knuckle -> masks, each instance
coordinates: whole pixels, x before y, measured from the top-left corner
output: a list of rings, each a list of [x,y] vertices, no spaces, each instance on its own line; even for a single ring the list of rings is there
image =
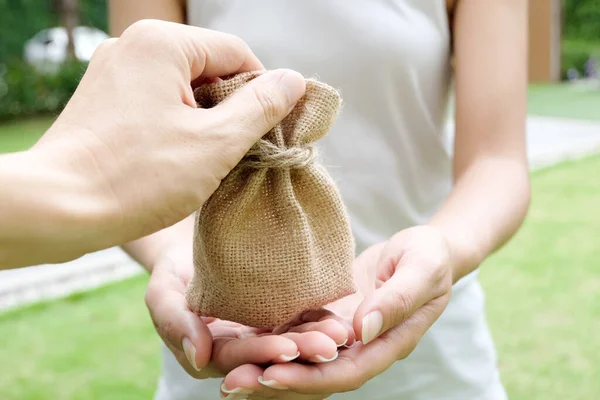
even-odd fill
[[[162,44],[169,45],[169,39],[164,28],[164,22],[156,20],[144,19],[135,22],[126,29],[121,36],[121,39],[130,47],[143,49],[152,48]]]
[[[343,357],[339,357],[340,362],[344,362],[343,368],[348,372],[345,376],[343,385],[340,389],[345,392],[354,391],[360,389],[369,379],[364,373],[364,367],[357,363],[355,359]]]
[[[167,340],[171,337],[170,336],[174,329],[174,324],[172,320],[168,319],[163,322],[159,324],[159,327],[158,332],[161,337],[166,340]]]
[[[238,59],[242,54],[247,53],[251,53],[250,46],[240,37],[233,34],[215,31],[209,31],[208,30],[209,34],[206,39],[214,44],[219,44],[219,46],[215,46],[214,50],[218,50],[217,47],[224,49],[236,49],[230,55]],[[227,52],[219,52],[220,56],[227,55]]]
[[[133,36],[145,36],[152,33],[160,22],[160,21],[149,19],[144,19],[136,21],[132,24],[123,32],[122,37]]]
[[[223,33],[223,38],[241,48],[249,49],[248,45],[243,39],[236,35],[228,33]]]
[[[365,384],[364,380],[361,376],[357,376],[356,378],[351,381],[348,385],[348,391],[354,391],[359,389]]]
[[[109,38],[100,43],[100,44],[94,51],[90,60],[89,66],[101,65],[103,62],[105,67],[112,64],[105,62],[110,59],[113,53],[118,39],[114,38]]]
[[[153,283],[151,282],[150,282],[146,291],[144,298],[145,304],[150,310],[155,303],[156,295],[156,291]]]
[[[437,268],[432,271],[431,275],[431,279],[435,288],[436,288],[439,295],[450,290],[452,286],[452,282],[451,275],[448,273],[447,268]]]
[[[109,38],[100,43],[100,44],[96,49],[92,57],[95,58],[102,56],[109,52],[113,47],[117,41],[119,39],[115,38]]]
[[[397,352],[397,356],[396,359],[398,360],[402,360],[407,358],[417,346],[419,341],[415,336],[410,335],[404,339],[404,342],[402,348]]]
[[[410,311],[412,307],[412,300],[409,294],[403,291],[391,291],[392,300],[391,315],[392,319],[396,324],[400,323],[410,316]]]
[[[357,374],[352,380],[349,384],[348,386],[349,391],[354,391],[359,389],[365,385],[367,383],[368,379],[362,374]]]
[[[236,42],[239,47],[240,50],[244,53],[252,53],[252,51],[250,47],[246,41],[239,37],[234,35],[231,35],[234,42]]]

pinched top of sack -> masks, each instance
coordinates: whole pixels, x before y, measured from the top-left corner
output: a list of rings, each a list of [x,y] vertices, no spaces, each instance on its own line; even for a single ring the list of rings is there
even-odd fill
[[[321,82],[311,79],[306,79],[306,94],[301,98],[290,114],[253,146],[240,163],[239,167],[284,169],[289,168],[303,168],[310,164],[314,161],[316,154],[313,143],[327,134],[336,118],[341,105],[341,98],[337,90]],[[201,86],[195,90],[195,100],[200,108],[211,108],[225,100],[237,90],[266,71],[256,71],[239,74],[230,79]]]

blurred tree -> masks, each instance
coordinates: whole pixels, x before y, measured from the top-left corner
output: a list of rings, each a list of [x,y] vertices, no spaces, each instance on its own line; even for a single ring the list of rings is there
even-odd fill
[[[67,32],[68,41],[67,50],[67,57],[72,60],[75,59],[75,45],[73,31],[79,24],[79,0],[52,0],[52,5],[54,9],[60,17],[61,25],[64,26]]]
[[[0,0],[0,64],[22,58],[24,43],[42,30],[63,24],[59,14],[52,3],[58,0]],[[95,27],[107,32],[107,0],[77,0],[79,8],[79,20],[82,25]]]
[[[564,20],[564,33],[567,38],[585,40],[600,42],[600,1],[596,0],[563,0]]]

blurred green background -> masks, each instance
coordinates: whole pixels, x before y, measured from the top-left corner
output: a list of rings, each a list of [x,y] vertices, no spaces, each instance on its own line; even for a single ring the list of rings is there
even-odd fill
[[[522,400],[554,399],[589,400],[600,398],[600,301],[600,250],[597,239],[600,232],[600,156],[593,156],[582,160],[567,162],[533,173],[533,198],[531,210],[523,229],[508,245],[488,260],[482,268],[481,278],[487,293],[488,318],[498,346],[502,375],[511,399]],[[0,314],[0,400],[77,399],[151,399],[159,372],[159,342],[143,304],[146,276],[141,276],[96,290]],[[26,149],[40,137],[72,93],[85,69],[85,63],[70,60],[55,75],[40,74],[22,60],[23,43],[42,29],[60,25],[60,4],[51,0],[0,0],[0,73],[0,139],[0,153]],[[569,68],[575,68],[583,75],[588,57],[600,55],[600,0],[566,0],[564,4],[563,77]],[[529,115],[600,121],[600,92],[565,83],[556,85],[530,85]],[[106,30],[106,0],[79,0],[79,23]]]

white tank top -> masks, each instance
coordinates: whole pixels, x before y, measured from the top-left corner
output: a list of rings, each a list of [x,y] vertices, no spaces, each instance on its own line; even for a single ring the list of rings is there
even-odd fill
[[[188,19],[190,24],[232,33],[243,38],[268,69],[283,67],[292,68],[309,77],[315,76],[340,90],[344,101],[343,110],[329,135],[320,143],[323,161],[336,181],[351,215],[359,250],[386,239],[403,228],[426,222],[439,207],[451,189],[451,159],[446,147],[447,138],[443,137],[450,79],[448,22],[444,0],[374,1],[320,0],[198,0],[189,2]]]
[[[342,112],[328,136],[320,142],[322,160],[337,183],[350,215],[358,251],[389,238],[399,230],[427,222],[440,206],[451,190],[451,140],[445,127],[451,73],[450,64],[450,34],[445,0],[188,0],[188,24],[235,34],[246,41],[268,70],[281,67],[294,69],[309,77],[316,77],[340,90],[344,101]],[[377,400],[382,399],[436,400],[505,399],[498,376],[494,348],[484,318],[483,295],[474,275],[464,279],[455,287],[450,305],[411,355],[355,392],[337,395],[330,398]],[[218,381],[195,381],[183,371],[169,351],[164,351],[164,373],[159,385],[156,400],[193,400],[218,398]]]

